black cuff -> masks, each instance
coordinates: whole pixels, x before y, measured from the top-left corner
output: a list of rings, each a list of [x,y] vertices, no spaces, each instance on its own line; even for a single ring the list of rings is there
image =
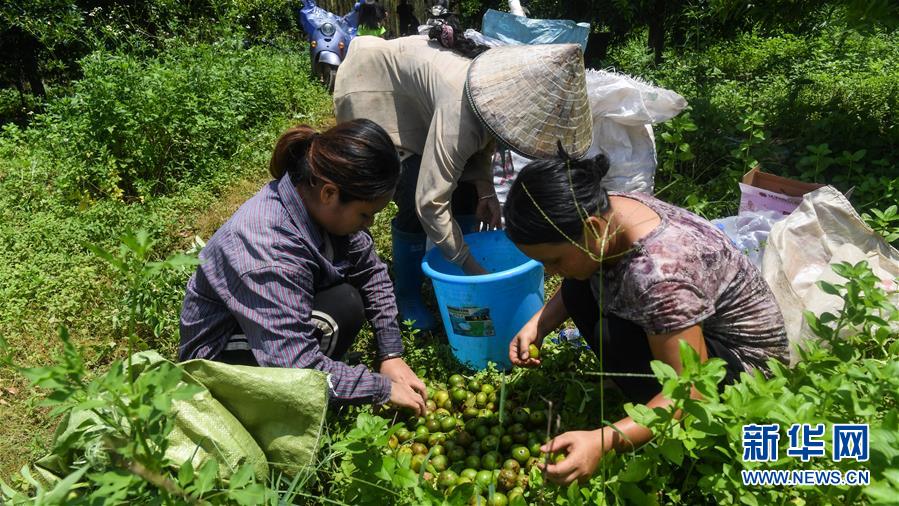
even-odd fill
[[[379,357],[379,360],[382,362],[391,359],[396,358],[400,358],[404,355],[403,354],[402,352],[396,352],[392,353],[389,353]]]

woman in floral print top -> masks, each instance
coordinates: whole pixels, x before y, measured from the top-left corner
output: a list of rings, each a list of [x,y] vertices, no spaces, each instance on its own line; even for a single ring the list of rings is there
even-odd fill
[[[507,235],[528,256],[542,262],[549,273],[563,276],[562,286],[510,342],[510,359],[515,366],[538,367],[540,360],[529,355],[528,348],[571,317],[591,348],[599,355],[606,372],[651,374],[650,361],[661,360],[680,372],[679,343],[685,340],[704,361],[714,357],[725,360],[727,382],[734,382],[741,372],[765,371],[768,359],[787,361],[788,347],[783,318],[774,296],[759,272],[720,230],[697,215],[644,194],[607,193],[600,181],[608,169],[608,160],[603,154],[591,160],[572,160],[560,149],[559,158],[535,161],[524,168],[513,185],[503,209]],[[627,417],[608,428],[563,433],[545,445],[543,451],[565,451],[569,457],[557,464],[547,464],[544,469],[550,480],[565,483],[591,476],[607,449],[626,450],[646,443],[653,434]],[[670,405],[657,380],[650,377],[621,376],[612,378],[630,399],[656,408]]]

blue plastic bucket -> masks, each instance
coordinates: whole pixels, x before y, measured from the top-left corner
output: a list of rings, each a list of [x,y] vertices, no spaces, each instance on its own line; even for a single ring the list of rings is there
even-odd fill
[[[511,368],[508,353],[510,341],[527,321],[542,307],[544,298],[544,272],[542,264],[526,257],[508,239],[502,230],[469,234],[464,237],[473,256],[490,274],[475,276],[466,276],[459,267],[446,260],[437,248],[431,249],[423,259],[422,268],[425,274],[431,278],[446,333],[455,355],[462,362],[475,369],[485,369],[488,361],[496,363],[499,368]]]

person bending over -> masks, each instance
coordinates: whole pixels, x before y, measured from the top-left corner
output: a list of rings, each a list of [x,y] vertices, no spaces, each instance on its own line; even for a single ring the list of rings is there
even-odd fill
[[[726,361],[726,382],[735,381],[740,373],[765,368],[767,359],[788,360],[788,346],[783,317],[773,295],[760,273],[720,230],[699,216],[645,194],[606,192],[601,181],[609,166],[604,154],[588,160],[573,160],[560,148],[558,157],[532,162],[524,168],[513,184],[503,210],[507,236],[528,256],[543,263],[548,273],[564,277],[561,287],[510,342],[509,355],[514,366],[537,367],[541,360],[531,357],[527,350],[570,317],[608,372],[652,374],[650,361],[661,360],[680,372],[679,341],[686,341],[704,361],[714,356]],[[652,432],[626,417],[610,427],[563,433],[544,446],[544,451],[565,451],[568,455],[561,463],[545,465],[544,470],[550,480],[561,483],[590,478],[606,450],[626,451],[650,441]],[[631,401],[658,408],[670,405],[654,377],[611,377]]]

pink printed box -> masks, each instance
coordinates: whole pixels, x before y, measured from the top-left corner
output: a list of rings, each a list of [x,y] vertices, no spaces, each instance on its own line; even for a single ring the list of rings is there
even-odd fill
[[[759,211],[775,211],[787,215],[793,212],[801,203],[803,195],[825,185],[799,181],[763,172],[756,166],[745,174],[739,186],[741,190],[741,197],[739,213]]]

